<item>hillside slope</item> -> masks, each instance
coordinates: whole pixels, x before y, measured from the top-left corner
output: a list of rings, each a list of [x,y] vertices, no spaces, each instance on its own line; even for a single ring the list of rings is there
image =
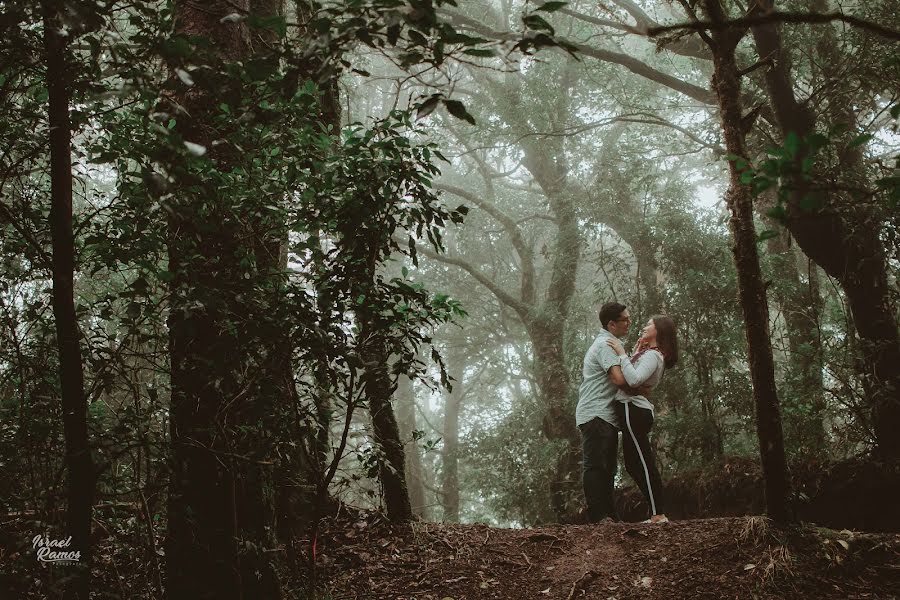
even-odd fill
[[[377,517],[368,517],[321,532],[317,544],[317,580],[326,591],[322,597],[334,600],[381,598],[426,600],[519,599],[572,600],[576,599],[769,598],[900,598],[900,535],[835,531],[806,525],[789,531],[779,531],[761,516],[679,521],[657,525],[609,522],[596,525],[569,525],[527,529],[496,529],[481,525],[446,525],[419,523],[390,528]]]

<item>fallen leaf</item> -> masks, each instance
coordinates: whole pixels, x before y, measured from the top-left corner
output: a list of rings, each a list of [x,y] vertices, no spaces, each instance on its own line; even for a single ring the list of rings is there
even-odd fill
[[[202,145],[191,142],[185,141],[184,144],[188,151],[192,154],[196,156],[203,156],[206,152],[206,147]]]
[[[538,593],[545,594],[549,594],[551,589],[550,587],[549,587],[544,590],[543,590]]]
[[[757,567],[755,566],[757,565],[750,563],[744,566],[744,568],[745,571],[751,570]]]
[[[190,74],[186,70],[182,69],[176,69],[176,73],[179,78],[185,85],[189,86],[193,86],[194,82]]]
[[[849,550],[849,545],[847,541],[843,540],[838,540],[838,542],[845,550]]]
[[[646,588],[650,588],[652,584],[652,578],[648,576],[643,576],[640,580],[640,584],[641,586]]]

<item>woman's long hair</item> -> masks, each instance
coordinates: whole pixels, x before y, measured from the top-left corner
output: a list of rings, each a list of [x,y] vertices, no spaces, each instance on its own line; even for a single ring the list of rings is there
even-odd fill
[[[665,368],[671,368],[677,364],[678,358],[678,353],[677,332],[675,324],[671,317],[664,315],[653,315],[652,320],[656,329],[656,342],[659,349],[664,358]]]

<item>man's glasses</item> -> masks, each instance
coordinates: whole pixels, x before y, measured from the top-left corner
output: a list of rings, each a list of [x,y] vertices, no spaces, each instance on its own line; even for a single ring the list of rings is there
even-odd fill
[[[630,322],[633,320],[629,317],[625,317],[625,318],[616,319],[616,322]]]

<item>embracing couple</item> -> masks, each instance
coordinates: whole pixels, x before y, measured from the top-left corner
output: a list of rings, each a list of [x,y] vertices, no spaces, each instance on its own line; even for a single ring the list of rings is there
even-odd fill
[[[602,330],[586,353],[583,364],[583,376],[576,413],[576,422],[581,433],[583,457],[583,486],[586,499],[589,521],[595,523],[607,518],[619,520],[615,509],[613,496],[617,462],[618,432],[622,431],[625,468],[647,500],[651,522],[666,522],[660,476],[649,440],[649,434],[654,418],[653,405],[648,398],[650,390],[660,382],[666,369],[674,366],[678,358],[676,329],[672,318],[662,315],[653,316],[646,324],[631,356],[627,355],[620,340],[627,332],[631,324],[631,318],[625,305],[610,301],[602,306],[599,314]]]

